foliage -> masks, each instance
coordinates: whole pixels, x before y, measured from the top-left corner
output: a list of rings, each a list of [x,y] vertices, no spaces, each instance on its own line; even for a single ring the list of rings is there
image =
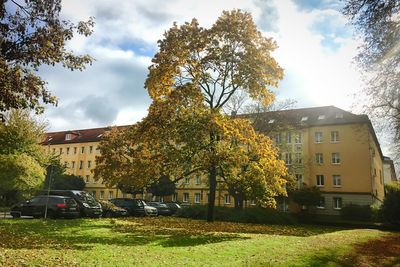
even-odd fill
[[[383,216],[385,220],[391,223],[396,224],[400,224],[400,183],[396,182],[398,183],[394,183],[386,185],[385,186],[385,192],[386,192],[384,201],[382,207]]]
[[[304,187],[300,189],[293,191],[291,197],[292,197],[294,202],[301,206],[315,206],[319,204],[321,199],[321,193],[318,187],[313,186],[315,187]]]
[[[224,221],[246,223],[269,224],[281,224],[285,225],[290,224],[295,224],[296,222],[295,218],[288,213],[283,213],[278,211],[274,209],[262,208],[261,207],[247,208],[240,210],[224,207],[215,207],[215,221]],[[179,210],[178,209],[177,216],[179,217],[195,219],[205,219],[207,211],[207,206],[199,205],[194,205],[192,206],[186,206]]]
[[[43,141],[45,124],[41,123],[30,116],[28,111],[18,110],[14,110],[7,115],[5,123],[0,123],[0,195],[7,197],[11,202],[13,198],[19,199],[23,195],[29,194],[33,190],[38,189],[43,183],[45,176],[45,167],[49,160],[48,156],[39,143]]]
[[[400,36],[400,1],[396,0],[371,0],[365,1],[351,0],[347,0],[344,10],[344,14],[347,15],[351,22],[357,29],[363,38],[363,44],[356,59],[361,67],[366,77],[368,82],[364,91],[363,95],[367,95],[367,102],[365,106],[367,112],[374,117],[382,119],[384,126],[394,134],[394,144],[395,152],[400,155],[400,148],[399,144],[400,136],[400,105],[399,101],[400,95],[400,48],[399,44]]]
[[[162,175],[159,179],[159,180],[153,183],[150,187],[148,191],[153,195],[156,196],[167,196],[172,195],[175,191],[175,184],[168,176],[164,175]]]
[[[147,117],[137,124],[129,128],[111,131],[101,142],[101,155],[96,162],[95,176],[112,185],[120,183],[140,189],[154,183],[156,179],[162,175],[178,180],[190,175],[207,175],[209,179],[209,206],[207,219],[212,221],[217,177],[224,177],[227,181],[235,173],[239,173],[241,168],[248,168],[243,177],[259,180],[258,187],[263,196],[257,196],[262,202],[274,204],[272,197],[286,192],[282,187],[285,183],[286,170],[283,163],[275,158],[277,154],[268,138],[256,134],[248,121],[237,118],[230,118],[222,114],[221,110],[230,98],[239,90],[247,92],[251,98],[257,98],[267,104],[273,100],[273,95],[268,87],[277,86],[278,80],[282,78],[282,70],[270,54],[277,46],[271,39],[264,38],[256,28],[250,14],[237,10],[229,12],[225,12],[210,29],[200,28],[196,19],[181,26],[174,25],[159,43],[159,52],[154,56],[145,85],[153,101]],[[271,166],[277,171],[272,174]]]
[[[47,103],[56,104],[58,100],[47,90],[45,81],[36,73],[41,65],[54,65],[60,63],[65,67],[72,70],[83,70],[86,64],[92,62],[92,58],[87,55],[76,56],[70,51],[66,49],[67,42],[72,39],[75,32],[87,36],[91,34],[94,23],[92,17],[86,22],[80,22],[76,25],[67,20],[62,20],[60,16],[61,8],[61,0],[42,1],[38,0],[26,0],[20,1],[10,0],[0,2],[0,32],[1,38],[0,45],[1,49],[0,62],[0,85],[2,89],[0,95],[0,111],[6,111],[12,109],[35,109],[37,113],[42,111],[41,101]]]
[[[52,162],[50,167],[48,167],[48,172],[51,172],[51,186],[50,184],[51,189],[64,190],[84,190],[86,183],[82,177],[69,174],[66,174],[66,167],[62,166],[58,158],[54,158]],[[44,189],[47,189],[49,185],[50,173],[47,173],[46,180],[44,184]]]
[[[368,221],[372,219],[372,211],[371,207],[367,205],[362,205],[351,204],[344,206],[340,211],[341,218],[348,220],[364,221]]]

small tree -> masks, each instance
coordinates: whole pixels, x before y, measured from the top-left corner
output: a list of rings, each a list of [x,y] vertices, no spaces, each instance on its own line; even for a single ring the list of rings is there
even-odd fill
[[[169,176],[163,175],[159,178],[159,180],[153,183],[148,190],[152,195],[157,196],[168,196],[172,195],[175,191],[175,183],[168,177]]]
[[[48,189],[50,183],[50,189],[61,190],[84,190],[86,183],[82,177],[68,174],[66,174],[66,168],[60,164],[59,158],[55,158],[47,171],[51,171],[51,176],[47,174],[44,189]]]
[[[316,206],[320,203],[321,199],[321,194],[320,190],[316,187],[312,187],[306,187],[296,190],[292,192],[292,198],[294,202],[301,206],[304,206],[308,207],[312,206]]]
[[[398,183],[394,183],[386,185],[385,186],[385,190],[386,192],[384,201],[382,206],[383,216],[385,220],[391,223],[396,224],[400,224],[400,183],[396,182]]]

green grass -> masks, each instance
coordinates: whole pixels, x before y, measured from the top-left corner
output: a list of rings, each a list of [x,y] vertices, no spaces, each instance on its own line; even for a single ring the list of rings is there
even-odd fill
[[[0,266],[133,266],[183,266],[306,266],[346,265],[346,255],[351,252],[354,246],[375,238],[389,236],[386,232],[365,229],[347,230],[343,228],[312,226],[291,226],[243,224],[222,222],[209,223],[181,218],[131,218],[127,219],[108,219],[48,220],[23,219],[11,220],[0,220]]]

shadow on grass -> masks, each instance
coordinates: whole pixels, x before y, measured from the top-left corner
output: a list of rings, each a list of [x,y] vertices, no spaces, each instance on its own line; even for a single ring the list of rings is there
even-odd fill
[[[168,230],[164,231],[160,229],[146,228],[141,225],[133,225],[127,228],[120,225],[115,225],[112,220],[91,220],[79,219],[77,220],[14,220],[8,223],[0,223],[0,248],[17,249],[60,249],[83,250],[90,250],[97,245],[130,246],[142,246],[151,243],[158,244],[165,247],[184,246],[194,246],[240,239],[247,239],[236,234],[208,233],[189,233],[185,231],[175,230]]]

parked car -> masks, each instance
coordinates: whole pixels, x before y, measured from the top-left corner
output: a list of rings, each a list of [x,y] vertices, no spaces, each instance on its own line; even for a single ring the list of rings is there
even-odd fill
[[[160,202],[147,202],[148,205],[156,208],[158,212],[158,215],[169,216],[173,214],[172,210],[164,203]]]
[[[157,216],[158,212],[156,208],[149,206],[145,201],[141,199],[119,198],[114,198],[116,199],[112,199],[109,201],[119,207],[123,208],[127,210],[129,215],[134,216]]]
[[[92,195],[85,191],[71,190],[50,190],[48,194],[53,195],[67,196],[72,198],[78,203],[79,209],[80,212],[82,217],[91,217],[98,218],[102,216],[102,208],[101,206]],[[47,194],[47,191],[41,191],[42,194]]]
[[[61,196],[55,196],[51,195],[47,196],[42,195],[33,198],[24,202],[22,202],[12,207],[10,213],[13,218],[17,218],[23,216],[32,216],[36,218],[45,217],[46,206],[47,204],[47,217],[50,218],[76,218],[80,216],[77,202],[73,199],[69,197]]]
[[[110,202],[104,201],[100,201],[100,203],[102,207],[102,217],[110,218],[111,217],[123,217],[128,215],[128,214],[127,210],[117,206],[114,204]]]
[[[178,203],[174,202],[167,202],[169,203],[165,203],[169,208],[172,212],[173,214],[178,213],[176,212],[182,208]]]

